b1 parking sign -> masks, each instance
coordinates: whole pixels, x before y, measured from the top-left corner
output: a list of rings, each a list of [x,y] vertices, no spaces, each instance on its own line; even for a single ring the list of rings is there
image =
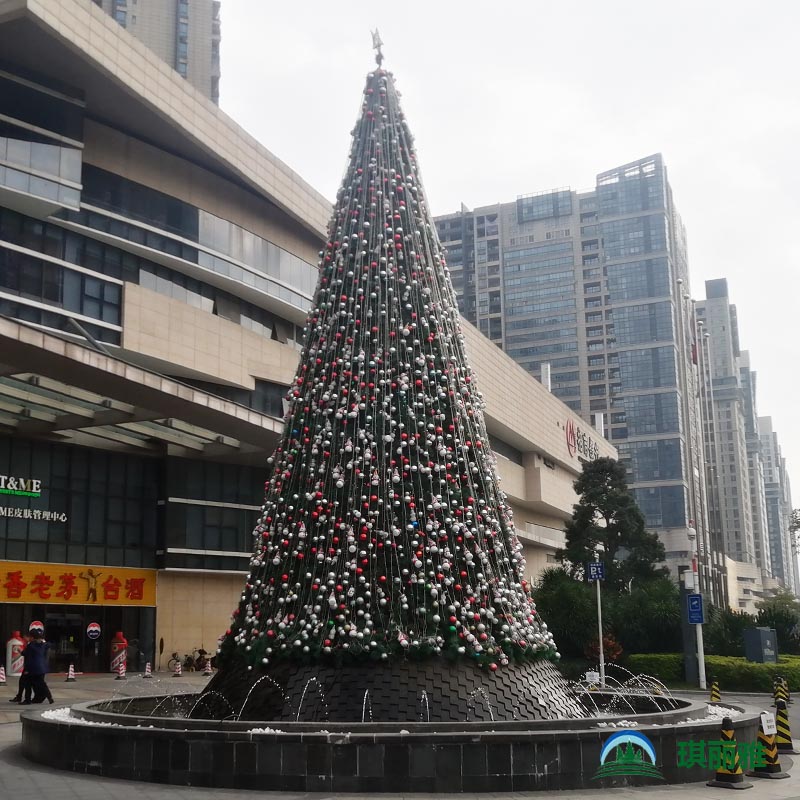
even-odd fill
[[[588,565],[588,580],[591,581],[605,580],[605,570],[603,562],[590,562]]]
[[[91,640],[96,640],[100,638],[101,634],[101,627],[97,622],[92,622],[87,626],[86,633],[87,637]]]

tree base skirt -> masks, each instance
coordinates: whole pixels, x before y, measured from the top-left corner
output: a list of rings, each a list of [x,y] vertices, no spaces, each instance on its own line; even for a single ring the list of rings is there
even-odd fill
[[[342,722],[448,722],[510,720],[539,720],[586,717],[586,710],[570,693],[567,682],[551,662],[544,660],[509,665],[492,672],[465,661],[451,662],[440,658],[423,661],[395,660],[341,666],[280,662],[267,671],[247,670],[243,660],[235,659],[219,672],[206,689],[206,694],[215,693],[199,706],[197,716],[223,718],[239,712],[242,720]]]

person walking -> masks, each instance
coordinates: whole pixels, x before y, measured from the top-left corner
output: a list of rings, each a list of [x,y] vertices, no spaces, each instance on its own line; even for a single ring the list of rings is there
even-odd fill
[[[47,653],[50,645],[43,640],[43,631],[35,627],[31,632],[32,639],[23,652],[25,671],[29,674],[30,685],[33,691],[32,703],[42,703],[46,699],[52,704],[54,700],[45,679],[47,672]],[[32,702],[26,699],[20,705],[26,705]]]

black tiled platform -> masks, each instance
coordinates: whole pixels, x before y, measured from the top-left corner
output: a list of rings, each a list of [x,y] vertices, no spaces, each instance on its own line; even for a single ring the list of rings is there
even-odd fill
[[[251,733],[244,724],[225,730],[173,730],[145,727],[99,726],[44,719],[38,710],[23,712],[23,752],[31,760],[68,770],[119,778],[201,786],[305,792],[500,792],[554,789],[599,788],[592,778],[599,764],[600,746],[614,729],[597,729],[595,721],[585,721],[583,730],[553,730],[558,723],[525,726],[521,723],[453,726],[414,725],[389,732],[384,725],[348,734],[309,731],[310,725],[266,733]],[[694,769],[679,769],[675,766],[676,739],[697,740],[717,739],[720,724],[710,722],[684,727],[639,727],[650,737],[662,762],[658,765],[668,783],[685,783],[708,777]],[[759,720],[753,716],[737,718],[735,726],[738,741],[754,741]],[[638,785],[646,779],[619,779],[613,785]]]

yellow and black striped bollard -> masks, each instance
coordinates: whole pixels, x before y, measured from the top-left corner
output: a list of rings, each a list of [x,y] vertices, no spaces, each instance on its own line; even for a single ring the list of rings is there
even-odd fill
[[[706,784],[713,787],[739,790],[753,788],[753,784],[745,781],[739,754],[736,744],[735,735],[731,718],[725,717],[722,722],[720,737],[721,742],[732,742],[735,754],[734,764],[731,769],[721,765],[717,770],[713,779]]]
[[[721,698],[720,689],[718,680],[715,677],[712,681],[710,689],[710,702],[720,702]]]
[[[763,716],[760,720],[757,741],[763,748],[765,762],[763,765],[757,766],[747,772],[747,776],[762,778],[781,779],[790,777],[788,773],[782,771],[778,753],[778,748],[776,743],[774,734],[765,734],[764,727]]]
[[[786,695],[784,687],[782,681],[784,680],[778,675],[773,682],[773,705],[776,706],[778,700],[787,700]]]
[[[787,705],[793,703],[793,700],[791,698],[791,693],[789,687],[788,681],[786,678],[782,678],[783,687],[785,692],[786,697],[785,697]]]
[[[777,748],[780,753],[793,754],[800,754],[794,747],[790,727],[786,702],[781,700],[777,700],[776,723],[777,732],[775,738]]]

